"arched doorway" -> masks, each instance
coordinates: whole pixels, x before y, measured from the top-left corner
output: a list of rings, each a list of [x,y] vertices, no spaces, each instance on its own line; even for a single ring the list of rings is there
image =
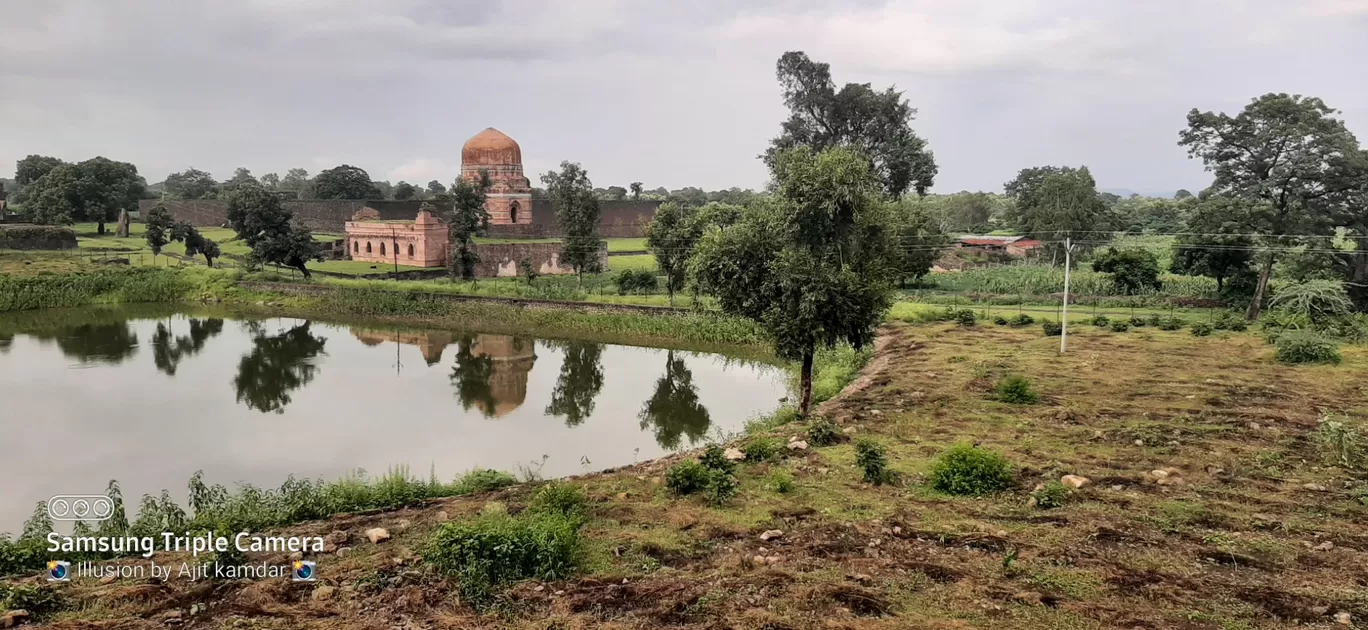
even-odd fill
[[[366,247],[366,253],[372,253],[373,249],[372,248],[372,243],[368,241]]]
[[[512,201],[509,207],[510,222],[516,224],[518,221],[518,216],[520,205],[517,201]]]
[[[415,254],[415,246],[411,242],[408,246],[408,257],[413,258]]]
[[[359,241],[353,241],[353,252],[355,253],[359,253]]]

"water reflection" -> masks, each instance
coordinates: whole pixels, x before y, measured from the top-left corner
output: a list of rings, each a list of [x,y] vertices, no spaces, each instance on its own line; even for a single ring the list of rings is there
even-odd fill
[[[200,352],[208,339],[221,334],[225,320],[216,318],[204,319],[190,318],[189,323],[189,334],[173,337],[168,323],[158,322],[152,341],[153,358],[157,369],[170,376],[174,376],[181,360]]]
[[[10,333],[0,332],[0,354],[4,354],[8,353],[14,338],[14,334]]]
[[[439,364],[445,349],[454,342],[455,335],[449,331],[411,331],[352,328],[351,332],[359,341],[368,346],[376,346],[382,343],[392,341],[396,344],[412,345],[418,348],[428,366]]]
[[[711,423],[709,412],[700,402],[697,388],[693,381],[693,374],[682,358],[676,357],[674,351],[667,351],[665,374],[657,381],[653,395],[645,402],[639,414],[640,426],[642,430],[651,429],[658,444],[664,449],[674,450],[680,447],[681,437],[687,436],[691,446],[706,435]]]
[[[526,400],[529,376],[536,360],[534,339],[506,335],[476,334],[462,336],[459,341],[454,365],[449,379],[464,410],[477,409],[487,418],[505,416],[521,406]]]
[[[551,416],[564,417],[567,427],[578,426],[594,412],[595,400],[605,383],[601,362],[603,344],[572,341],[559,343],[564,356],[559,376],[551,396],[551,400],[544,413]]]
[[[99,363],[117,366],[136,354],[138,346],[138,338],[127,322],[103,322],[105,323],[83,324],[61,329],[57,331],[36,332],[32,335],[43,342],[55,341],[64,356],[77,360],[84,364],[92,364]]]
[[[312,360],[324,352],[326,338],[312,334],[309,320],[290,329],[270,335],[259,322],[249,322],[246,327],[253,335],[251,353],[241,358],[233,384],[238,402],[245,403],[247,407],[263,412],[283,413],[283,408],[291,402],[291,392],[310,383],[319,369]]]

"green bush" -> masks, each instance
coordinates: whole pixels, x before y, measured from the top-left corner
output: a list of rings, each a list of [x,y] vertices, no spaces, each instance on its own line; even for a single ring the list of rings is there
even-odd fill
[[[959,325],[967,327],[975,325],[977,320],[975,312],[969,309],[961,309],[956,312],[954,319]]]
[[[488,469],[472,471],[457,479],[456,484],[460,490],[459,494],[469,494],[495,490],[516,484],[518,480],[512,475],[505,472]]]
[[[8,584],[0,583],[0,611],[19,610],[24,610],[36,617],[43,617],[50,613],[58,611],[64,606],[64,600],[61,592],[49,586],[43,585]]]
[[[1019,313],[1009,321],[1010,325],[1015,326],[1025,326],[1032,325],[1035,321],[1033,317],[1024,313]]]
[[[960,444],[950,448],[938,458],[930,474],[931,485],[934,489],[948,494],[964,496],[977,496],[999,492],[1010,487],[1012,480],[1012,468],[1007,459],[999,453],[980,449],[968,444]]]
[[[1045,321],[1042,325],[1043,333],[1045,337],[1060,336],[1062,333],[1062,327],[1059,323],[1051,321]]]
[[[810,424],[807,431],[807,440],[811,446],[829,446],[841,442],[844,436],[840,428],[833,422],[825,418],[819,418]]]
[[[1185,320],[1175,317],[1163,319],[1158,325],[1158,329],[1166,331],[1174,331],[1181,330],[1186,324]]]
[[[1014,404],[1034,404],[1038,402],[1038,395],[1032,388],[1029,379],[1021,375],[1011,375],[1000,380],[996,387],[996,399],[1002,402]]]
[[[1107,327],[1110,321],[1109,318],[1103,315],[1096,315],[1091,320],[1092,325],[1099,327]]]
[[[1291,364],[1304,364],[1308,363],[1335,364],[1341,363],[1342,359],[1335,342],[1316,333],[1292,331],[1279,334],[1276,339],[1275,359],[1280,363]]]
[[[1130,323],[1120,320],[1111,322],[1110,328],[1112,332],[1121,333],[1127,332],[1130,327]]]
[[[708,503],[714,506],[723,506],[736,495],[739,485],[735,477],[730,473],[718,470],[712,470],[710,479],[705,492]]]
[[[1008,325],[1009,321],[1005,316],[999,315],[994,317],[993,321],[995,325],[1002,326]]]
[[[1162,325],[1162,321],[1161,317],[1157,314],[1153,314],[1148,317],[1145,320],[1146,325],[1153,327],[1159,327]]]
[[[1214,328],[1213,324],[1206,322],[1196,322],[1191,326],[1190,333],[1194,336],[1203,337],[1208,336],[1213,333]]]
[[[629,268],[619,271],[614,278],[614,282],[617,286],[619,294],[636,293],[652,293],[658,289],[658,280],[653,271],[646,269],[633,269]]]
[[[688,495],[705,490],[711,481],[712,471],[702,464],[692,460],[686,460],[670,468],[666,475],[665,481],[667,488],[680,495]]]
[[[1237,319],[1228,323],[1227,328],[1234,332],[1243,332],[1247,330],[1247,323],[1242,319]]]
[[[1061,483],[1057,481],[1052,481],[1047,483],[1040,489],[1033,492],[1031,496],[1035,499],[1035,506],[1042,509],[1051,509],[1062,507],[1068,495],[1068,489]]]
[[[528,510],[533,513],[558,514],[565,516],[582,516],[585,512],[587,501],[583,491],[579,486],[563,482],[553,482],[545,485],[536,492],[529,503]]]
[[[735,462],[727,459],[725,455],[725,451],[720,445],[714,444],[710,444],[704,451],[699,460],[702,465],[711,470],[727,473],[731,473],[735,467]]]
[[[526,579],[559,580],[568,578],[578,570],[583,554],[579,531],[581,519],[554,513],[536,513],[511,517],[505,514],[485,514],[471,521],[446,523],[440,526],[422,551],[423,560],[440,573],[457,581],[462,599],[476,605],[487,603],[497,589],[507,584]]]
[[[771,438],[754,438],[743,445],[741,449],[746,456],[745,461],[750,462],[761,462],[776,459],[780,454],[782,450],[782,446],[779,441]]]
[[[886,452],[884,446],[869,438],[862,438],[855,443],[856,462],[863,472],[863,480],[876,486],[892,481],[893,477],[892,471],[887,468]]]
[[[1131,327],[1139,328],[1146,326],[1147,320],[1137,316],[1133,316],[1128,320]]]
[[[1341,466],[1347,469],[1355,469],[1368,464],[1368,445],[1356,429],[1342,421],[1334,420],[1329,416],[1324,416],[1320,420],[1314,437],[1326,460],[1334,465]]]
[[[783,470],[772,470],[766,477],[765,482],[766,487],[777,493],[784,494],[791,493],[795,488],[794,478],[791,474]]]

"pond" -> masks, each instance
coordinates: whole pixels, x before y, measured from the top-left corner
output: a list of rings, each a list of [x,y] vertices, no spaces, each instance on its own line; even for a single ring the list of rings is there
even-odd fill
[[[516,472],[525,468],[551,478],[628,464],[703,443],[708,437],[742,430],[746,420],[774,409],[787,392],[785,372],[775,367],[716,354],[450,330],[401,329],[286,318],[254,319],[144,307],[73,309],[0,315],[0,531],[17,532],[37,502],[58,494],[98,494],[116,478],[131,510],[139,496],[167,489],[184,505],[187,480],[200,469],[208,482],[276,487],[289,475],[334,480],[359,468],[377,474],[402,465],[424,479],[432,472],[445,481],[476,467]]]

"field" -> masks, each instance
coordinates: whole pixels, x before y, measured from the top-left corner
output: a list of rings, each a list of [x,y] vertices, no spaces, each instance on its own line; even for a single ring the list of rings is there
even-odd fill
[[[1362,474],[1337,463],[1343,445],[1317,424],[1327,415],[1362,434],[1367,414],[1368,351],[1347,347],[1343,366],[1290,368],[1272,363],[1270,348],[1255,335],[1224,333],[1201,339],[1185,333],[1078,331],[1066,356],[1036,329],[890,324],[862,376],[820,411],[852,436],[882,443],[893,478],[883,486],[864,482],[852,442],[782,451],[778,459],[737,467],[738,495],[718,507],[661,486],[669,466],[690,454],[572,480],[588,499],[574,571],[564,578],[516,581],[483,614],[460,602],[455,585],[421,557],[435,531],[446,521],[475,522],[480,514],[519,513],[530,503],[535,483],[383,513],[364,513],[286,528],[285,534],[336,537],[348,550],[318,553],[319,584],[294,584],[284,580],[198,582],[78,579],[65,587],[33,582],[33,588],[60,592],[48,618],[52,628],[161,628],[171,616],[200,628],[422,627],[426,628],[805,629],[981,628],[1048,629],[1181,628],[1192,630],[1333,627],[1340,613],[1355,621],[1368,617],[1368,489]],[[1007,490],[978,497],[951,496],[931,488],[936,459],[953,444],[969,442],[1006,456],[1014,470]],[[1027,376],[1040,402],[1021,406],[994,400],[993,385],[1013,373]],[[768,432],[779,444],[808,435],[809,423],[780,424]],[[1033,489],[1071,474],[1088,478],[1079,489]],[[373,545],[361,533],[372,527],[386,527],[394,539]],[[181,561],[178,556],[158,554],[158,563]]]

